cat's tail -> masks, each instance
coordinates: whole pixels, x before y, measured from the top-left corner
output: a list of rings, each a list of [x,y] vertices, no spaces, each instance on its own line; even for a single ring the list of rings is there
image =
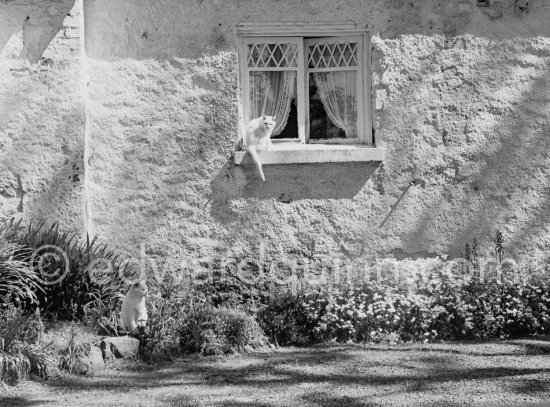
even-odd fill
[[[256,149],[255,146],[250,146],[249,145],[248,150],[254,161],[257,167],[260,176],[263,181],[265,182],[265,177],[262,169],[262,165],[260,160]]]

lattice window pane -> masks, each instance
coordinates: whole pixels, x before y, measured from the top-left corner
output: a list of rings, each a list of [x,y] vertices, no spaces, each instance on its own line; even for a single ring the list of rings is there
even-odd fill
[[[286,67],[297,67],[298,61],[298,48],[296,43],[256,43],[248,45],[247,66],[255,68],[272,67],[277,67],[281,68]]]
[[[344,43],[337,43],[315,44],[308,46],[308,54],[307,59],[309,68],[329,68],[356,67],[358,64],[357,58],[358,48],[358,44],[355,42],[348,42]]]

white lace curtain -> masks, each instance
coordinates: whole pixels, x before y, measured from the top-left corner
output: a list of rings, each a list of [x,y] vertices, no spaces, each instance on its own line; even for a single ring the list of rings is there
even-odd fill
[[[281,133],[286,126],[290,110],[292,100],[295,96],[296,88],[296,71],[251,71],[249,76],[250,86],[250,115],[249,120],[264,115],[275,116],[276,122],[273,135],[277,135]]]
[[[339,71],[335,72],[319,72],[313,74],[316,85],[324,108],[329,118],[333,124],[344,131],[347,137],[356,137],[357,133],[356,125],[357,121],[357,106],[356,75],[356,71]]]

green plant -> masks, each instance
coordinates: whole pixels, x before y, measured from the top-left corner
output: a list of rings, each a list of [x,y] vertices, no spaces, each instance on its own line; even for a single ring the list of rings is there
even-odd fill
[[[305,293],[293,293],[289,291],[281,291],[272,293],[267,302],[267,304],[258,311],[257,316],[260,325],[270,340],[277,345],[304,345],[311,341],[312,331],[316,319],[316,315],[309,315],[304,305],[306,298]],[[316,295],[313,293],[308,296],[310,298]]]
[[[503,236],[501,231],[497,229],[494,243],[495,245],[494,250],[496,259],[498,263],[498,264],[502,264],[502,262],[504,254],[504,246],[503,248],[504,241]]]
[[[29,345],[21,349],[21,354],[27,357],[30,363],[30,373],[36,374],[40,377],[47,378],[50,376],[51,369],[54,365],[51,359],[48,355],[46,351],[53,343],[53,341],[43,346],[35,345]]]
[[[42,346],[41,343],[44,327],[38,310],[30,314],[11,302],[2,305],[0,309],[0,348],[2,367],[0,374],[0,379],[5,379],[9,381],[15,381],[26,376],[29,372],[43,377],[47,377],[52,363],[45,351],[49,345]]]
[[[103,301],[97,299],[90,302],[83,307],[83,314],[82,321],[87,326],[96,330],[99,335],[118,336],[119,332],[119,316],[118,311],[121,307],[122,295]]]
[[[248,262],[244,259],[237,259],[227,265],[222,262],[217,262],[212,265],[213,272],[207,275],[206,281],[195,280],[195,284],[201,284],[195,288],[204,292],[215,307],[239,307],[249,309],[255,309],[265,302],[269,295],[270,283],[269,278],[262,278],[263,274],[256,264],[252,261]]]
[[[10,353],[16,352],[28,344],[38,344],[41,340],[44,327],[38,310],[31,314],[25,311],[20,307],[9,301],[0,308],[0,340],[1,350]]]
[[[16,384],[19,380],[24,379],[28,376],[31,367],[29,359],[24,355],[20,353],[16,354],[11,354],[0,350],[0,382],[5,382],[11,384]]]
[[[348,342],[395,341],[419,341],[504,338],[548,332],[550,328],[550,281],[547,276],[544,280],[527,282],[503,281],[481,281],[463,270],[461,263],[448,263],[431,268],[427,274],[411,282],[405,279],[398,284],[364,284],[353,287],[328,287],[322,290],[298,293],[278,293],[258,315],[261,325],[272,340],[285,344],[303,344],[303,337],[310,343],[328,341]]]
[[[73,374],[73,372],[80,356],[89,356],[89,348],[84,344],[78,343],[77,339],[79,332],[79,330],[73,326],[71,328],[70,335],[67,347],[59,360],[59,368]]]
[[[85,315],[85,310],[103,303],[106,309],[118,309],[115,306],[126,283],[125,279],[137,278],[137,272],[117,253],[98,241],[97,236],[92,239],[88,237],[82,242],[77,239],[77,234],[67,231],[61,231],[56,223],[48,227],[43,220],[35,225],[31,224],[25,229],[17,225],[12,226],[9,234],[11,240],[34,251],[28,262],[39,279],[41,290],[35,293],[41,308],[45,314],[62,320],[81,320]]]
[[[479,271],[479,253],[478,242],[476,237],[474,237],[472,242],[472,246],[471,246],[467,243],[465,244],[464,259],[468,261],[468,262],[472,264],[474,271]]]
[[[39,280],[33,269],[28,266],[28,262],[31,252],[30,250],[18,244],[8,242],[0,236],[0,303],[6,303],[13,300],[31,304],[37,302],[37,293],[42,292],[39,284]]]
[[[186,312],[187,304],[162,297],[159,293],[149,294],[146,300],[148,315],[147,327],[139,332],[137,336],[140,341],[140,354],[141,358],[146,360],[163,356],[169,356],[179,351],[179,337],[178,330],[180,326],[179,321],[182,315]]]
[[[191,288],[188,281],[175,280],[174,275],[167,275],[164,280],[165,284],[152,288],[145,300],[148,314],[148,319],[146,328],[137,333],[136,337],[140,340],[140,357],[145,360],[168,357],[180,352],[180,335],[179,331],[185,318],[196,309],[210,306],[210,301],[204,294]]]
[[[267,345],[267,340],[262,330],[255,319],[241,310],[235,309],[205,307],[191,312],[182,318],[182,324],[179,330],[181,350],[188,352],[200,352],[205,355],[215,355],[245,351]]]
[[[479,271],[479,251],[478,242],[476,237],[473,238],[472,249],[472,261],[474,269],[475,270]]]

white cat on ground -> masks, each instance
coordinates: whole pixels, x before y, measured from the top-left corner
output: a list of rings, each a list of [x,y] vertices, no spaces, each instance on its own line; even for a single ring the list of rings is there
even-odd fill
[[[263,181],[265,181],[265,177],[262,168],[262,164],[257,153],[259,151],[268,150],[272,148],[271,135],[275,126],[275,117],[271,116],[265,116],[265,115],[250,121],[245,128],[244,147],[251,155],[258,169],[259,174]]]
[[[145,303],[145,298],[148,293],[148,288],[145,281],[139,281],[131,285],[123,301],[120,313],[120,323],[122,328],[130,332],[134,331],[139,327],[145,327],[148,318]]]

